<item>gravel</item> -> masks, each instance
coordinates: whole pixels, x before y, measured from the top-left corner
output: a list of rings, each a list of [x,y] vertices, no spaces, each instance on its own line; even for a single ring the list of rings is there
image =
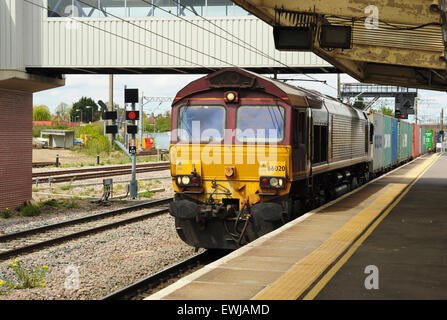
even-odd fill
[[[196,254],[193,248],[183,243],[176,234],[173,217],[168,214],[146,220],[78,239],[39,251],[18,257],[18,260],[27,266],[36,265],[49,265],[45,288],[16,289],[8,294],[0,295],[0,300],[31,299],[98,299],[114,291],[187,258]],[[12,279],[13,275],[7,263],[11,260],[0,262],[0,279]],[[70,287],[70,279],[76,278],[78,273],[79,287]]]
[[[111,206],[99,206],[94,203],[90,203],[92,198],[99,199],[104,191],[102,186],[85,186],[74,187],[68,190],[63,190],[59,188],[66,184],[53,184],[52,188],[40,186],[39,191],[33,193],[33,200],[39,203],[51,199],[57,199],[59,203],[59,208],[48,207],[44,207],[41,215],[34,217],[26,217],[15,215],[7,219],[0,218],[0,234],[11,233],[65,221],[89,215],[108,211],[151,200],[154,200],[173,196],[172,180],[168,179],[161,179],[157,182],[153,181],[150,186],[144,181],[145,185],[141,187],[141,191],[157,188],[165,191],[156,192],[149,198],[142,197],[136,200],[124,199],[126,200],[114,200],[110,202]],[[114,197],[125,194],[124,182],[121,189],[114,192]],[[69,208],[63,206],[69,205],[73,202],[77,204],[80,208]],[[86,183],[91,182],[99,179],[89,179]],[[165,176],[169,175],[169,171],[166,171]]]

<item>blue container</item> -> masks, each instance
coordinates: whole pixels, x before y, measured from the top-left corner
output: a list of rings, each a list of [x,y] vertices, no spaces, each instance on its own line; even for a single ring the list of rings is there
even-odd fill
[[[392,118],[392,124],[391,122],[392,128],[391,126],[392,131],[391,142],[391,157],[392,165],[393,165],[397,164],[398,160],[398,148],[399,144],[398,135],[398,121],[396,118]]]

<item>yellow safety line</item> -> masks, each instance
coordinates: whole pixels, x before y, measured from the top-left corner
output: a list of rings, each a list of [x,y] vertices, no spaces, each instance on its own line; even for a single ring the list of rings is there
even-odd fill
[[[319,247],[294,266],[285,274],[277,280],[270,286],[261,291],[255,298],[261,300],[271,300],[282,299],[280,300],[296,299],[303,294],[330,265],[343,253],[374,219],[378,217],[383,211],[408,185],[404,184],[389,184],[385,193],[377,199],[370,205],[350,220],[347,224],[328,239]],[[420,177],[438,158],[435,156],[428,164],[424,163],[417,167],[418,170],[411,170],[407,175],[414,174],[415,178]],[[318,288],[314,287],[315,291],[311,291],[305,298],[312,298],[324,287],[323,277],[318,284]],[[404,194],[396,200],[400,200]],[[326,280],[329,281],[333,275]],[[419,170],[420,175],[416,175]],[[338,270],[333,270],[333,274]],[[412,185],[417,181],[413,181]],[[311,292],[315,295],[311,296]]]

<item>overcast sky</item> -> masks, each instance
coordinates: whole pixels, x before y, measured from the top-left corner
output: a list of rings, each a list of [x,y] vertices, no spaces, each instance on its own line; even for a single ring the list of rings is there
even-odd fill
[[[64,102],[71,106],[73,102],[77,101],[83,96],[89,97],[96,101],[102,100],[106,103],[109,99],[109,75],[66,75],[66,86],[40,92],[34,94],[33,105],[45,104],[53,113],[59,103]],[[203,76],[204,75],[114,75],[114,102],[119,104],[122,107],[124,103],[124,87],[126,84],[128,88],[138,88],[145,96],[168,97],[174,97],[176,93],[191,81]],[[423,90],[419,90],[419,95],[418,112],[422,120],[439,120],[441,108],[447,107],[447,94],[442,92]],[[326,80],[328,85],[317,82],[300,81],[291,83],[292,84],[315,90],[331,96],[336,96],[337,78],[336,74],[312,74],[311,77],[321,80]],[[153,112],[156,114],[170,110],[170,103],[164,103],[160,105],[157,103],[150,103],[145,105],[144,110],[147,113]],[[393,99],[380,99],[374,106],[385,104],[393,109],[394,103]],[[358,82],[346,74],[341,74],[341,83]],[[292,78],[310,79],[304,75],[278,75],[279,78]],[[447,118],[447,109],[445,115]]]

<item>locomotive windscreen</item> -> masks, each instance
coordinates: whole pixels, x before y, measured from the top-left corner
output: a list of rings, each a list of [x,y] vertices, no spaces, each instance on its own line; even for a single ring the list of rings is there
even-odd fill
[[[220,141],[223,139],[225,126],[225,108],[221,106],[184,106],[179,109],[178,136],[181,140],[186,141],[201,142]]]
[[[240,141],[255,142],[280,142],[284,137],[284,117],[285,115],[284,108],[277,106],[243,106],[238,108],[237,117],[236,138]]]

